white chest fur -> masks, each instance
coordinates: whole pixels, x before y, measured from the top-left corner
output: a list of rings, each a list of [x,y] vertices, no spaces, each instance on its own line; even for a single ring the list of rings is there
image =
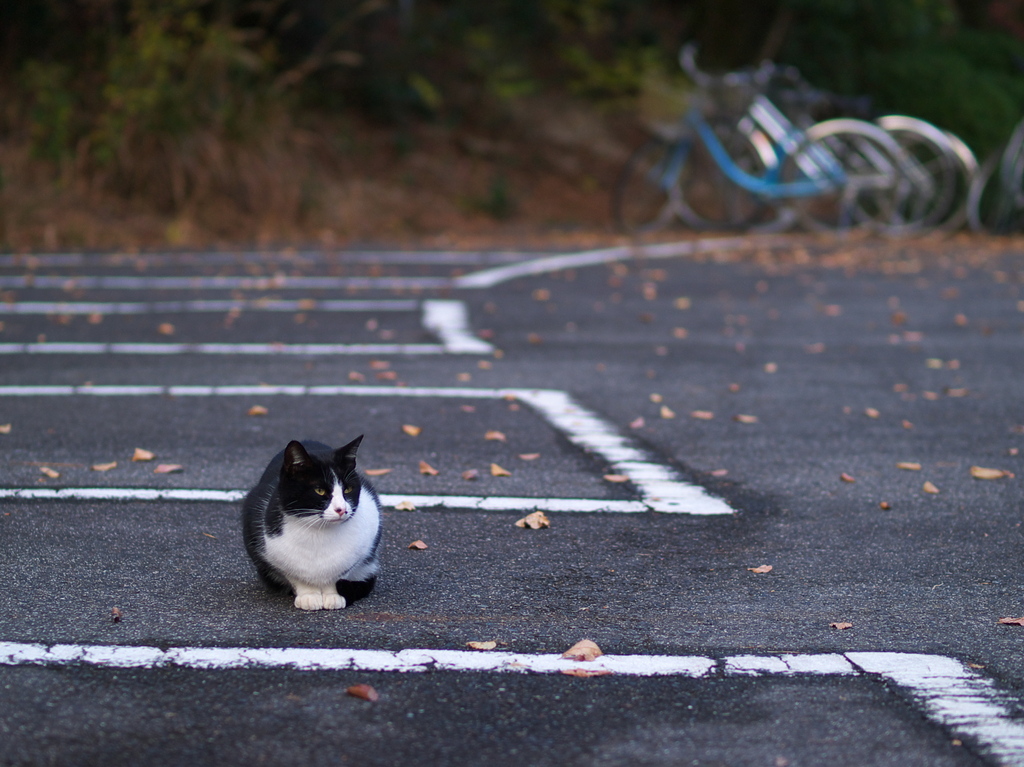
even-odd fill
[[[374,543],[380,523],[378,509],[369,493],[363,493],[355,513],[345,521],[325,521],[317,518],[284,516],[281,535],[267,537],[264,555],[268,561],[291,580],[322,587],[328,586],[349,575],[350,580],[366,577],[362,572],[350,575],[351,570],[365,560]]]

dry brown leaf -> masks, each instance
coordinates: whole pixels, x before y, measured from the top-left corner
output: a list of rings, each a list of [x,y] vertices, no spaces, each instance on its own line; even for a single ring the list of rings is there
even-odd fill
[[[998,618],[998,624],[1011,625],[1017,625],[1024,626],[1024,617],[1016,618],[1008,617]]]
[[[60,477],[60,473],[53,469],[47,466],[40,467],[40,472],[50,479],[55,479]]]
[[[562,654],[562,658],[577,661],[591,661],[604,654],[596,643],[588,639],[583,639],[576,643]]]
[[[550,527],[550,521],[542,511],[536,511],[515,522],[516,526],[521,528],[542,529]]]
[[[681,310],[686,310],[690,309],[692,305],[692,300],[688,297],[679,297],[675,299],[674,304],[675,308]]]
[[[714,414],[712,411],[696,410],[690,413],[691,417],[696,419],[705,420],[710,420],[714,418]]]
[[[734,421],[745,424],[753,424],[758,422],[758,417],[753,415],[743,414],[738,414],[733,417]]]
[[[479,474],[478,470],[474,469],[470,469],[462,472],[461,475],[462,479],[468,481],[476,480],[478,478]]]
[[[362,472],[367,475],[373,477],[386,475],[394,470],[391,468],[381,468],[377,469],[367,469]]]
[[[630,428],[637,429],[643,428],[645,425],[645,419],[641,416],[635,419],[629,424]]]
[[[914,427],[913,423],[908,420],[903,419],[902,424],[903,428],[909,430],[914,428]]]
[[[874,408],[869,408],[864,409],[864,414],[870,418],[876,419],[880,417],[880,411]]]
[[[346,689],[346,693],[351,696],[359,698],[371,702],[375,702],[379,699],[379,695],[373,687],[364,683],[351,686]]]
[[[497,646],[497,641],[470,641],[466,642],[466,646],[472,649],[477,650],[487,651],[495,649]]]
[[[402,431],[406,434],[413,437],[417,436],[422,432],[422,428],[414,425],[406,424],[402,426]]]
[[[920,463],[912,462],[897,462],[896,467],[903,470],[914,471],[920,471],[922,467]]]
[[[120,622],[123,616],[121,610],[116,606],[111,609],[111,616],[112,622],[116,623]]]
[[[175,334],[175,326],[171,323],[161,323],[157,328],[159,334],[169,336]]]
[[[653,393],[649,395],[650,402],[657,404],[663,402],[663,396],[658,393]]]
[[[777,373],[778,369],[777,363],[769,362],[764,365],[764,372],[771,374]]]
[[[183,466],[178,464],[160,464],[155,467],[154,472],[156,474],[162,474],[183,473]]]
[[[747,568],[748,571],[755,573],[761,574],[770,572],[773,570],[773,566],[765,564],[757,567]]]
[[[934,484],[927,480],[922,486],[922,490],[926,493],[933,494],[938,494],[940,491]]]
[[[879,507],[881,510],[885,510],[887,511],[891,509],[891,505],[888,501],[883,501],[879,503]]]
[[[672,419],[676,417],[676,413],[667,406],[666,405],[662,405],[659,412],[661,418],[666,419]]]
[[[829,624],[830,628],[838,630],[845,630],[853,627],[853,624],[848,622],[833,622]]]
[[[629,477],[625,475],[619,474],[606,474],[602,476],[604,480],[615,483],[623,483],[629,481]]]
[[[523,454],[519,454],[518,458],[525,461],[532,461],[537,459],[540,457],[540,453],[527,453]]]
[[[268,414],[268,409],[264,406],[258,405],[254,405],[249,409],[247,414],[250,416],[264,416]]]
[[[372,370],[385,370],[390,368],[390,362],[385,360],[371,360],[369,365]]]
[[[358,371],[350,371],[347,376],[349,381],[361,382],[365,381],[366,378],[364,374]]]
[[[490,468],[490,472],[492,476],[499,477],[507,477],[511,476],[511,472],[503,468],[495,463],[491,463]]]
[[[506,436],[503,432],[495,430],[488,430],[485,434],[485,440],[494,441],[499,441],[506,442]]]
[[[111,470],[117,467],[117,461],[111,462],[94,464],[90,467],[93,471],[102,472],[106,472]]]
[[[970,473],[973,478],[987,480],[999,479],[1013,475],[1009,472],[999,469],[988,468],[977,466],[970,466]]]
[[[410,543],[407,547],[408,549],[419,550],[424,550],[428,548],[427,544],[421,540],[417,540]]]
[[[0,424],[0,434],[10,434],[12,430],[12,426],[11,422],[6,424]]]
[[[407,500],[403,500],[394,506],[395,510],[410,511],[415,510],[416,506],[412,502]]]
[[[136,462],[145,462],[154,460],[155,456],[153,452],[140,448],[135,448],[131,461]]]
[[[592,669],[572,668],[570,669],[563,669],[560,673],[565,675],[582,678],[597,677],[611,675],[613,671],[605,669]]]
[[[840,476],[841,481],[849,483],[852,483],[856,481],[854,477],[850,474],[843,472]]]
[[[439,473],[437,469],[434,468],[426,462],[421,460],[419,463],[419,472],[424,475],[435,476]]]

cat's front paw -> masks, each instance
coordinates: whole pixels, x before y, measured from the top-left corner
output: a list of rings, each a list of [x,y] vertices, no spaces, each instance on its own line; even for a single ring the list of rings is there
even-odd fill
[[[345,608],[347,603],[343,596],[336,594],[325,594],[323,597],[323,609],[330,610]]]
[[[295,596],[294,607],[304,610],[317,610],[324,609],[324,599],[321,593],[317,592],[315,593],[305,593]]]

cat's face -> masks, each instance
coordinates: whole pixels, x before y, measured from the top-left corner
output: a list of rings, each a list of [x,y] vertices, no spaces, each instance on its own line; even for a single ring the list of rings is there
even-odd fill
[[[284,513],[296,517],[327,523],[339,523],[351,518],[358,506],[361,486],[355,467],[355,454],[362,436],[334,452],[328,460],[318,456],[310,455],[298,441],[292,441],[286,448],[280,476],[279,493]]]

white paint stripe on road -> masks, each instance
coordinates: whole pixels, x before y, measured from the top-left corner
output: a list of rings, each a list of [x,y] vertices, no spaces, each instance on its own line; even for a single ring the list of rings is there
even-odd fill
[[[417,509],[442,509],[488,511],[540,511],[566,513],[639,513],[648,511],[649,507],[640,501],[563,498],[538,498],[528,497],[398,494],[381,494],[380,501],[386,509],[394,508],[403,503],[410,503]],[[229,490],[178,488],[84,487],[44,488],[40,487],[0,488],[0,500],[43,500],[140,501],[237,502],[245,497],[246,491],[241,489]]]
[[[718,675],[772,677],[816,676],[877,677],[898,688],[929,720],[958,738],[973,741],[980,753],[1002,767],[1024,767],[1024,724],[1014,717],[1021,701],[957,659],[935,655],[875,652],[851,652],[844,654],[710,657],[688,656],[604,655],[590,662],[569,661],[556,654],[537,654],[423,649],[387,650],[306,648],[182,647],[126,646],[0,642],[0,666],[53,666],[84,665],[105,668],[184,668],[208,670],[255,669],[285,669],[315,672],[340,671],[421,673],[426,672],[559,673],[579,670],[637,677],[682,676],[692,678],[712,678]]]
[[[456,354],[489,354],[494,352],[494,346],[475,336],[470,331],[468,311],[464,302],[455,300],[424,300],[422,325],[432,333],[436,334],[443,344],[446,352]]]
[[[643,504],[654,511],[700,515],[721,515],[734,513],[733,509],[721,499],[709,495],[702,487],[689,483],[672,467],[661,462],[651,453],[641,447],[631,438],[619,433],[615,426],[577,403],[566,392],[555,390],[410,387],[338,386],[247,386],[229,387],[207,386],[120,386],[116,387],[94,386],[59,387],[3,386],[0,390],[0,397],[89,395],[94,396],[252,396],[267,397],[277,395],[302,396],[367,396],[516,399],[526,403],[554,428],[560,431],[572,442],[584,450],[598,455],[611,465],[612,472],[626,476],[639,492]]]

